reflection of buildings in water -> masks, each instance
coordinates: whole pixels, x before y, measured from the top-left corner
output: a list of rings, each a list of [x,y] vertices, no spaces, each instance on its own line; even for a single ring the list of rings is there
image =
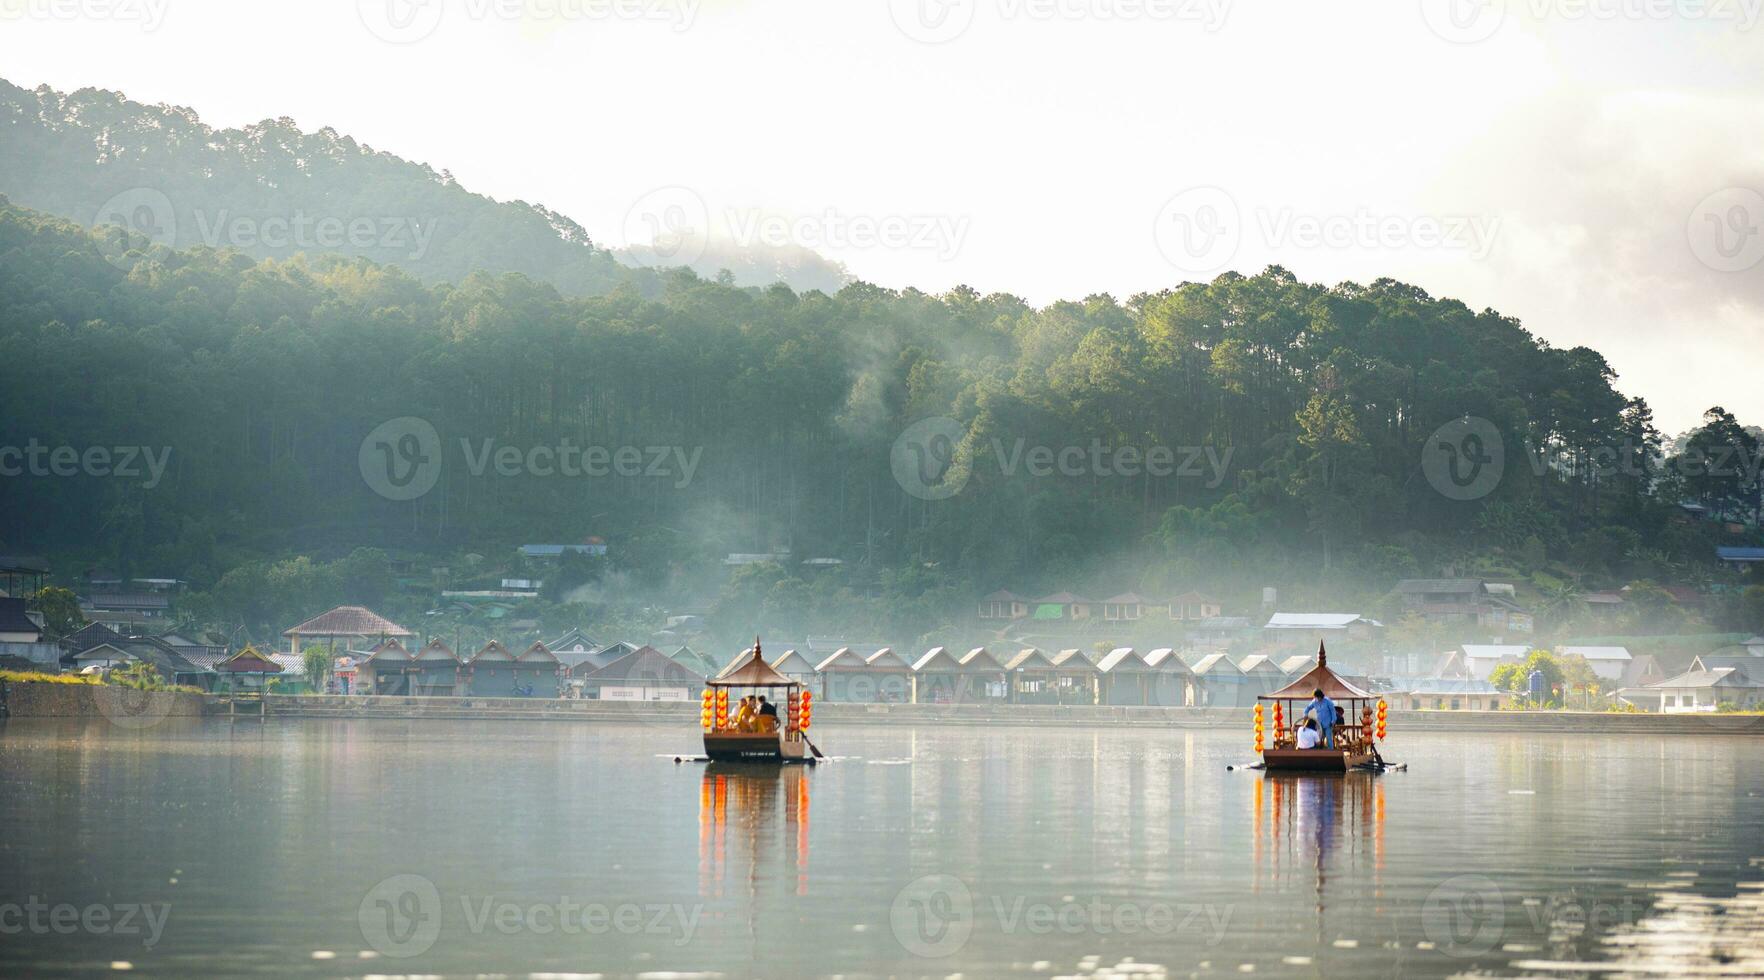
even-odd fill
[[[1383,780],[1370,774],[1344,775],[1265,775],[1254,784],[1252,823],[1252,891],[1260,892],[1265,884],[1280,892],[1306,883],[1314,888],[1320,925],[1326,897],[1335,897],[1348,903],[1382,899],[1382,873],[1385,861],[1384,838],[1385,800]],[[1333,873],[1342,884],[1333,889],[1327,888]],[[1350,894],[1342,895],[1343,885]]]
[[[794,894],[808,894],[810,788],[805,766],[790,765],[707,764],[701,780],[699,861],[701,897],[721,897],[728,874],[732,847],[737,854],[737,873],[734,879],[749,895],[758,894],[761,867],[772,864],[774,851],[793,851]]]

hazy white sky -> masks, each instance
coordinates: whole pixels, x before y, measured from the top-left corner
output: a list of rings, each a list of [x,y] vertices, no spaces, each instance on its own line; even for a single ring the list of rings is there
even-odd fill
[[[1557,346],[1592,345],[1609,356],[1625,391],[1648,398],[1668,432],[1688,427],[1713,402],[1764,421],[1764,0],[552,0],[0,0],[0,74],[17,84],[117,88],[136,100],[192,106],[213,126],[291,115],[306,130],[328,125],[377,147],[445,169],[479,193],[543,203],[575,218],[605,244],[643,243],[658,220],[748,242],[796,241],[840,260],[868,281],[938,291],[960,282],[1041,302],[1105,291],[1123,296],[1234,268],[1248,272],[1279,262],[1308,280],[1396,278],[1514,316]]]

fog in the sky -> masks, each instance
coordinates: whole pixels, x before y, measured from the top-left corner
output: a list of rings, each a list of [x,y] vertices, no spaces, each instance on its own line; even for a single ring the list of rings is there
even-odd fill
[[[138,101],[190,105],[214,126],[284,115],[450,171],[470,190],[542,203],[573,217],[605,245],[644,245],[655,214],[705,225],[713,238],[810,247],[875,283],[939,291],[960,282],[1041,302],[1101,292],[1125,296],[1233,268],[1248,272],[1276,262],[1313,281],[1400,279],[1513,316],[1557,346],[1592,345],[1610,358],[1624,391],[1648,398],[1666,432],[1687,428],[1714,402],[1754,419],[1764,406],[1764,34],[1757,0],[1422,0],[1370,2],[1182,0],[193,0],[0,0],[0,74],[17,84],[117,88]]]

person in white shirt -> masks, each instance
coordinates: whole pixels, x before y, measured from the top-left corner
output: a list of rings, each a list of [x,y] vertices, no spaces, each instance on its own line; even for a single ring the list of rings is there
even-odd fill
[[[1296,736],[1296,747],[1300,749],[1313,749],[1317,747],[1321,739],[1319,727],[1314,719],[1307,717],[1297,731]]]

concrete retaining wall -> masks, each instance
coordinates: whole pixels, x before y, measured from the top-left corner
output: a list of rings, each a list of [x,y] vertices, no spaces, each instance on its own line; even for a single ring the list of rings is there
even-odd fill
[[[610,723],[635,723],[697,727],[699,706],[696,702],[638,702],[578,701],[506,698],[310,696],[268,695],[266,712],[273,717],[316,718],[470,719],[547,720]],[[1251,730],[1252,709],[1089,706],[892,704],[871,705],[818,702],[813,710],[816,728],[868,723],[912,725],[1111,727]],[[1551,732],[1595,734],[1635,734],[1764,735],[1764,715],[1713,715],[1490,711],[1406,711],[1390,709],[1391,732],[1412,731]]]
[[[126,724],[137,720],[148,721],[177,716],[202,716],[206,709],[204,696],[195,692],[139,691],[112,685],[63,684],[40,682],[0,682],[3,688],[5,715],[14,718],[104,718]]]

